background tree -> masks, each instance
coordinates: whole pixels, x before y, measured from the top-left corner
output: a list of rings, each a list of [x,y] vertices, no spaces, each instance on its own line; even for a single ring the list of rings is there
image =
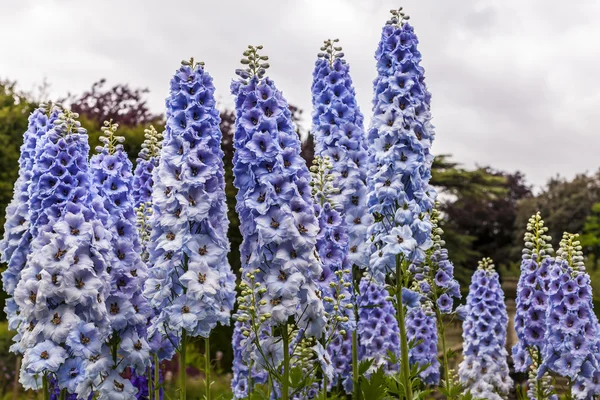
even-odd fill
[[[540,211],[549,229],[548,233],[552,238],[553,248],[558,248],[563,232],[578,233],[582,232],[587,219],[592,213],[593,204],[600,202],[600,171],[592,175],[579,174],[571,180],[560,177],[556,177],[549,180],[545,188],[537,196],[524,199],[519,205],[518,209],[516,230],[517,238],[522,237],[525,230],[527,219],[537,211]]]
[[[474,170],[461,169],[456,162],[451,162],[446,154],[436,157],[432,170],[433,176],[432,181],[440,193],[441,210],[443,214],[442,228],[446,231],[445,238],[450,257],[457,267],[457,276],[463,283],[467,282],[477,261],[486,255],[494,258],[500,264],[508,265],[511,261],[517,210],[517,205],[520,200],[531,196],[531,189],[526,185],[524,176],[520,172],[510,173],[495,170],[489,167],[480,167]]]

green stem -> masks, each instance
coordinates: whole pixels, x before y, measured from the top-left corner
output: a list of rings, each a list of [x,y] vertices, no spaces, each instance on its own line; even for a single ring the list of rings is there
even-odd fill
[[[358,342],[357,333],[355,329],[352,333],[352,358],[353,380],[354,381],[353,388],[353,400],[360,400],[360,386],[359,381],[358,358]]]
[[[396,285],[397,311],[397,315],[400,333],[401,355],[401,363],[403,384],[405,385],[406,400],[412,400],[413,398],[410,376],[410,369],[408,351],[408,343],[405,325],[405,310],[402,302],[403,274],[400,255],[396,255]]]
[[[181,341],[179,359],[180,363],[179,367],[180,381],[180,391],[179,400],[186,400],[186,361],[187,333],[185,329],[183,329],[182,337]]]
[[[48,379],[46,375],[44,375],[42,379],[42,386],[43,396],[44,400],[49,400],[50,398],[50,394],[48,386]]]
[[[160,385],[159,383],[160,379],[159,370],[160,366],[158,356],[156,353],[154,356],[154,396],[154,400],[159,400],[160,398]]]
[[[66,400],[67,391],[66,389],[62,389],[60,392],[60,400]]]
[[[328,384],[327,376],[325,374],[323,377],[323,397],[322,395],[323,400],[327,400]]]
[[[148,395],[148,399],[151,400],[153,399],[153,391],[152,372],[152,368],[150,365],[147,369],[147,377]]]
[[[282,334],[284,359],[282,385],[282,400],[289,400],[289,372],[290,366],[289,341],[287,325],[284,325]]]
[[[210,370],[211,366],[210,351],[210,339],[208,336],[205,340],[205,368],[206,390],[206,398],[207,400],[211,400],[211,391]]]
[[[447,393],[449,393],[451,388],[451,384],[449,374],[449,364],[447,354],[446,342],[445,337],[445,327],[443,323],[443,318],[440,311],[436,307],[436,312],[438,323],[438,329],[443,355],[442,359],[443,365],[442,365],[444,376],[444,385]]]

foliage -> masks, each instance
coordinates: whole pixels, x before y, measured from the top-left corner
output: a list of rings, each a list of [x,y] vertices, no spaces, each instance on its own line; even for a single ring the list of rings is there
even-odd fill
[[[136,127],[158,122],[162,117],[151,112],[144,97],[150,91],[146,88],[132,88],[127,84],[117,84],[109,88],[105,87],[106,79],[101,79],[93,84],[91,88],[80,95],[74,95],[70,94],[59,101],[70,108],[74,112],[100,125],[105,121],[110,120],[116,121],[123,126]]]

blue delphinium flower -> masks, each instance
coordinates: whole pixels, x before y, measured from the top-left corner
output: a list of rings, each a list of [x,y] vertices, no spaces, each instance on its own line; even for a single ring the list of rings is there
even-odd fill
[[[367,148],[363,122],[364,118],[358,106],[348,64],[345,60],[336,40],[326,40],[316,62],[313,74],[312,93],[313,114],[312,119],[316,155],[329,158],[332,165],[332,172],[335,177],[335,186],[340,190],[333,200],[344,211],[349,239],[349,263],[365,268],[368,266],[369,258],[367,243],[367,228],[372,222],[372,216],[366,211],[367,193],[366,181],[367,177]]]
[[[463,336],[464,358],[459,367],[459,375],[460,381],[471,393],[473,397],[492,400],[501,400],[506,398],[512,386],[512,380],[509,376],[509,370],[507,362],[508,353],[505,348],[508,319],[504,297],[504,293],[501,287],[498,274],[495,270],[491,259],[487,258],[479,262],[479,267],[473,275],[466,304],[467,317],[463,323]]]
[[[227,259],[229,248],[227,233],[228,226],[223,164],[223,153],[220,146],[222,136],[219,126],[219,111],[215,108],[214,87],[211,76],[206,72],[202,63],[196,64],[192,61],[183,63],[172,79],[170,94],[167,100],[167,123],[158,167],[153,170],[153,196],[152,234],[149,246],[150,260],[149,277],[145,284],[144,293],[158,313],[149,332],[158,331],[162,336],[173,335],[175,344],[185,335],[207,337],[217,323],[228,324],[235,297],[235,279]],[[173,354],[163,354],[169,359]]]
[[[424,369],[418,374],[425,384],[437,385],[440,379],[440,363],[438,359],[438,334],[435,314],[431,309],[431,303],[425,300],[424,303],[408,308],[406,316],[406,322],[407,336],[408,340],[414,344],[409,350],[409,360],[411,366],[417,365]]]
[[[592,292],[589,275],[585,271],[580,243],[576,240],[578,235],[565,233],[560,244],[560,248],[554,261],[549,268],[550,281],[547,289],[548,301],[544,310],[546,319],[547,327],[546,335],[542,350],[542,363],[538,371],[538,377],[542,377],[546,371],[568,378],[569,382],[592,378],[594,372],[600,368],[594,355],[598,352],[597,339],[600,334],[600,327],[593,311]],[[578,398],[585,399],[584,393],[578,393]]]
[[[14,185],[13,198],[6,209],[6,221],[4,227],[4,235],[0,242],[0,262],[7,264],[7,268],[2,274],[2,280],[3,288],[9,297],[6,301],[5,311],[9,322],[9,329],[16,330],[20,322],[16,305],[12,297],[17,284],[20,278],[20,274],[25,265],[30,249],[31,234],[30,229],[30,220],[29,187],[32,181],[36,148],[40,140],[52,126],[59,112],[58,108],[47,105],[42,105],[29,116],[28,130],[24,133],[23,142],[20,148],[19,165],[19,171],[17,180]]]
[[[122,145],[124,138],[116,135],[118,125],[107,121],[102,128],[103,136],[99,137],[103,145],[97,148],[98,153],[91,158],[90,167],[95,187],[104,202],[104,207],[109,212],[104,226],[110,230],[112,238],[111,245],[113,256],[110,267],[110,295],[105,301],[112,330],[106,353],[111,354],[111,368],[121,373],[128,367],[138,374],[143,374],[149,365],[149,348],[146,329],[147,321],[150,316],[151,309],[147,301],[141,294],[143,283],[147,276],[147,267],[141,258],[142,251],[136,223],[132,189],[133,182],[132,165]],[[109,398],[115,390],[114,385],[109,382],[100,386],[99,391],[100,398]]]
[[[153,175],[154,169],[158,166],[162,139],[162,134],[156,131],[155,127],[151,126],[144,130],[145,139],[142,145],[142,148],[136,161],[133,183],[133,198],[136,209],[141,205],[152,201],[152,189],[154,184]]]
[[[76,119],[76,114],[66,111],[58,116],[49,132],[42,137],[37,149],[32,173],[35,178],[30,188],[31,202],[39,206],[39,213],[31,244],[31,251],[14,294],[15,301],[20,310],[21,325],[19,326],[20,346],[24,354],[20,380],[26,388],[40,388],[43,375],[57,378],[59,388],[77,392],[82,397],[88,397],[91,388],[85,383],[90,367],[95,361],[96,352],[108,337],[110,324],[105,302],[110,290],[110,281],[107,270],[111,262],[111,234],[102,224],[107,215],[102,200],[93,188],[87,157],[89,150],[87,134]]]
[[[142,250],[142,260],[147,263],[149,260],[149,255],[147,247],[152,231],[151,221],[152,211],[152,195],[154,183],[153,173],[154,169],[158,166],[162,141],[162,134],[158,133],[154,127],[150,125],[150,128],[144,130],[145,134],[145,139],[136,162],[133,181],[133,199],[136,211],[137,223]]]
[[[322,265],[322,272],[317,282],[324,300],[324,305],[328,320],[327,333],[324,340],[329,344],[326,349],[333,364],[333,379],[328,381],[328,388],[342,381],[346,392],[352,392],[352,349],[351,332],[356,331],[356,320],[354,312],[353,298],[350,290],[352,279],[349,251],[349,240],[348,227],[343,212],[335,208],[340,205],[333,200],[338,192],[334,182],[337,176],[333,174],[333,164],[328,156],[316,156],[311,168],[312,178],[312,191],[315,202],[315,211],[318,217],[319,227],[319,232],[317,236],[316,249]]]
[[[272,369],[279,368],[279,354],[287,355],[289,339],[299,331],[309,337],[320,337],[324,333],[326,321],[323,303],[315,280],[321,275],[322,270],[315,254],[316,238],[319,228],[311,195],[310,174],[305,162],[300,155],[300,141],[293,124],[288,104],[272,80],[266,77],[266,57],[258,54],[262,46],[248,47],[243,62],[249,69],[235,71],[241,78],[232,82],[231,89],[235,96],[236,112],[234,170],[234,184],[238,188],[236,209],[240,218],[240,228],[243,238],[241,249],[242,278],[243,290],[237,320],[249,321],[253,332],[269,327],[277,328],[280,337],[261,339],[252,334],[250,338],[252,353],[259,365],[270,364]],[[266,359],[258,354],[263,346],[269,348],[273,357]],[[283,366],[284,375],[288,374],[291,363]],[[282,379],[282,392],[289,383]],[[283,393],[284,398],[288,398],[288,393]]]
[[[515,327],[518,343],[511,349],[516,372],[528,372],[529,378],[529,389],[536,398],[550,399],[554,390],[549,383],[548,376],[538,380],[538,369],[542,361],[541,351],[545,341],[547,328],[545,314],[548,304],[548,298],[547,289],[550,282],[550,268],[554,261],[548,256],[553,250],[549,243],[551,239],[546,233],[548,230],[538,212],[529,219],[524,239],[525,243],[521,265],[521,274],[517,286],[516,304]]]
[[[427,367],[419,374],[425,383],[434,385],[439,382],[440,374],[440,364],[437,358],[437,348],[438,336],[435,315],[429,310],[421,306],[410,308],[407,313],[407,334],[409,341],[417,344],[409,349],[410,365],[418,364],[421,367]]]
[[[392,352],[395,356],[399,358],[399,333],[398,324],[395,317],[395,310],[392,302],[388,299],[389,294],[383,286],[378,284],[368,277],[363,277],[360,282],[359,293],[356,300],[359,304],[359,313],[357,325],[357,331],[359,339],[359,356],[360,360],[373,359],[372,369],[377,369],[382,365],[387,372],[398,371],[398,365],[390,362],[388,352]]]
[[[373,119],[367,136],[369,147],[369,173],[368,178],[369,192],[368,205],[376,220],[368,230],[372,238],[373,248],[370,263],[371,272],[380,282],[387,273],[397,271],[397,254],[403,260],[421,264],[425,258],[425,252],[431,245],[430,235],[432,226],[427,213],[432,209],[436,194],[429,183],[433,159],[430,149],[434,136],[430,110],[430,95],[424,83],[424,69],[420,66],[421,56],[417,48],[418,41],[413,29],[405,20],[403,14],[395,10],[392,20],[384,27],[376,55],[378,75],[374,82]]]

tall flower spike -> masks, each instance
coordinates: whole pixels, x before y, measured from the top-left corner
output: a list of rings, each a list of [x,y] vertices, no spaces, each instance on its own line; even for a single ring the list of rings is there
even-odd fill
[[[428,214],[432,208],[436,195],[429,183],[433,159],[430,149],[434,136],[430,110],[430,96],[424,81],[424,70],[419,64],[422,57],[417,49],[418,41],[411,26],[407,23],[389,24],[384,27],[376,55],[378,75],[374,82],[373,119],[368,133],[369,155],[369,197],[368,204],[375,220],[369,229],[373,245],[370,266],[373,276],[381,282],[387,273],[396,271],[396,256],[414,263],[422,263],[425,258],[425,252],[431,245],[430,235],[432,227]]]
[[[154,184],[153,177],[153,171],[158,165],[162,143],[162,134],[156,131],[155,127],[151,126],[143,131],[145,139],[142,145],[142,148],[137,159],[134,172],[133,191],[134,203],[136,208],[151,201],[152,199],[152,189]]]
[[[548,298],[547,289],[550,283],[550,270],[554,262],[550,255],[553,250],[550,243],[551,237],[546,234],[548,230],[538,212],[529,219],[524,239],[525,243],[520,270],[521,274],[517,286],[515,326],[518,342],[511,350],[516,372],[527,372],[529,377],[529,393],[537,399],[552,399],[554,390],[548,377],[538,378],[538,369],[542,361],[542,348],[545,342],[547,329],[545,312],[548,305]]]
[[[553,260],[549,259],[549,254],[553,251],[550,242],[551,238],[546,234],[548,230],[538,212],[529,219],[526,232],[524,237],[525,245],[522,256],[521,273],[517,287],[515,326],[518,341],[512,350],[515,369],[520,372],[524,372],[531,364],[531,352],[540,351],[544,341],[546,328],[544,314],[548,298],[544,290],[549,280],[549,268]],[[535,302],[537,306],[533,307]]]
[[[360,360],[373,359],[372,371],[382,366],[389,373],[398,371],[398,365],[390,361],[389,353],[395,354],[395,359],[399,358],[399,331],[396,319],[394,306],[388,298],[389,294],[383,286],[373,282],[372,278],[365,276],[360,280],[359,294],[357,299],[359,306],[359,313],[357,325],[357,331],[359,339],[359,356]]]
[[[88,136],[77,120],[77,114],[65,111],[58,115],[51,130],[39,141],[32,173],[34,178],[30,188],[31,204],[39,210],[36,229],[32,229],[33,236],[30,255],[14,294],[15,301],[20,310],[22,321],[19,327],[20,345],[24,353],[20,381],[27,388],[40,388],[42,375],[58,378],[58,387],[87,398],[91,388],[86,378],[93,374],[102,344],[108,338],[110,326],[105,301],[110,291],[110,281],[107,269],[111,263],[111,234],[103,225],[107,214],[103,202],[94,189],[88,165]]]
[[[242,275],[248,285],[251,278],[261,288],[256,292],[252,289],[245,290],[243,297],[254,296],[244,300],[250,307],[246,310],[240,308],[239,318],[250,320],[252,331],[257,332],[265,326],[277,328],[283,338],[252,339],[253,350],[263,346],[275,350],[270,361],[256,357],[263,365],[266,361],[276,369],[286,352],[285,343],[289,339],[286,325],[290,322],[308,336],[321,337],[325,327],[324,309],[315,280],[323,272],[315,255],[316,238],[319,228],[311,195],[309,170],[300,155],[300,142],[292,121],[288,103],[270,78],[264,76],[267,67],[266,58],[258,53],[261,47],[248,46],[242,61],[249,68],[236,71],[241,79],[232,82],[231,89],[235,97],[236,110],[234,170],[234,184],[238,188],[236,209],[240,218],[240,228],[243,238],[241,249]]]
[[[470,391],[474,398],[479,398],[493,400],[501,400],[506,398],[512,386],[507,360],[508,353],[505,348],[508,319],[504,297],[504,293],[501,287],[498,273],[494,270],[494,266],[491,259],[485,257],[479,264],[477,271],[473,274],[466,305],[466,318],[463,324],[463,336],[464,358],[459,367],[459,374],[460,382]]]
[[[4,227],[4,235],[0,242],[0,262],[7,264],[7,268],[2,274],[3,288],[9,297],[6,301],[5,311],[9,322],[9,329],[16,330],[20,322],[16,305],[12,297],[29,254],[31,237],[29,191],[33,176],[33,168],[37,145],[52,126],[54,121],[58,115],[59,110],[56,106],[41,104],[29,117],[28,130],[24,133],[23,142],[20,149],[18,178],[14,185],[13,198],[6,209],[6,221]]]
[[[324,300],[324,304],[328,319],[328,327],[325,341],[329,344],[326,349],[332,361],[334,370],[333,379],[329,381],[329,385],[335,385],[341,381],[347,393],[352,391],[352,347],[351,332],[357,330],[351,291],[352,279],[348,248],[349,242],[348,228],[342,212],[336,209],[332,198],[338,193],[333,184],[336,176],[331,173],[332,167],[329,157],[316,156],[311,169],[312,176],[313,196],[315,200],[315,208],[319,223],[319,232],[317,236],[316,249],[322,264],[322,272],[317,281]]]
[[[152,199],[153,207],[151,240],[149,245],[150,261],[149,277],[145,284],[144,293],[158,314],[154,319],[149,333],[159,332],[163,337],[174,336],[171,340],[176,344],[183,335],[208,337],[217,323],[228,324],[235,297],[235,279],[227,259],[229,248],[227,210],[225,199],[225,188],[219,112],[215,107],[213,78],[206,72],[202,63],[196,63],[192,60],[183,63],[172,79],[170,93],[167,99],[167,116],[166,129],[158,167],[153,170],[154,187]],[[172,355],[158,353],[168,359]]]
[[[118,126],[110,121],[104,121],[100,142],[104,145],[96,147],[97,153],[89,161],[95,187],[103,201],[108,214],[104,224],[112,235],[111,248],[113,255],[110,268],[110,296],[105,300],[112,331],[100,358],[108,357],[106,361],[100,360],[110,368],[98,373],[104,379],[112,369],[120,373],[129,367],[138,375],[143,374],[149,365],[149,346],[147,340],[146,323],[151,314],[151,309],[147,301],[142,295],[143,282],[147,279],[147,267],[141,258],[142,251],[136,223],[132,188],[133,184],[132,164],[123,148],[124,138],[116,135]],[[100,398],[111,398],[120,389],[106,379],[98,390]]]
[[[547,371],[568,378],[570,383],[580,380],[591,379],[594,373],[599,367],[594,354],[598,352],[597,343],[600,331],[593,309],[591,281],[583,266],[581,259],[581,247],[576,235],[565,233],[556,257],[549,270],[550,282],[547,289],[547,293],[549,300],[545,310],[545,314],[547,326],[546,337],[542,350],[542,362],[538,372],[538,379]],[[585,399],[590,398],[579,392],[577,398]]]
[[[338,39],[325,41],[315,65],[313,74],[312,93],[313,114],[312,119],[316,155],[330,159],[335,186],[340,193],[331,199],[344,212],[349,238],[349,260],[351,265],[356,265],[363,269],[368,266],[369,258],[367,240],[367,228],[372,222],[372,216],[366,211],[367,193],[367,155],[366,140],[363,123],[363,117],[356,100],[356,96],[349,70],[349,66],[343,57],[342,48],[337,45]]]
[[[409,341],[416,344],[409,349],[409,358],[411,366],[418,365],[422,370],[419,375],[425,384],[438,385],[440,378],[440,363],[438,359],[438,334],[435,314],[431,308],[431,302],[427,301],[425,303],[409,308],[406,317],[407,336]]]
[[[440,314],[449,314],[455,312],[454,301],[461,298],[460,287],[458,282],[454,277],[454,267],[448,256],[448,251],[444,248],[445,242],[442,237],[443,231],[439,226],[440,214],[437,209],[433,209],[430,214],[430,218],[432,225],[432,239],[433,245],[428,251],[426,261],[422,264],[412,264],[409,271],[414,275],[416,289],[432,302],[432,306],[434,310],[438,310]]]

